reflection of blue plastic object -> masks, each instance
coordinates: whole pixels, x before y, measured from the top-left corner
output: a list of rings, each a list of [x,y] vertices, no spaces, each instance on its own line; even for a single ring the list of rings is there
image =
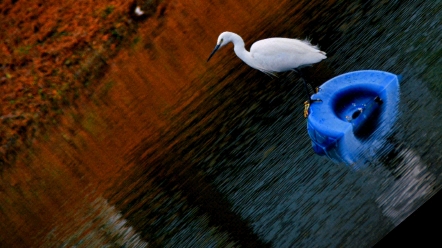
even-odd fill
[[[343,162],[358,170],[356,162],[368,154],[375,154],[382,145],[386,136],[393,126],[396,119],[399,100],[399,77],[387,72],[371,70],[364,70],[343,74],[331,79],[322,85],[319,92],[311,97],[314,99],[321,99],[323,102],[315,102],[310,106],[307,127],[314,151],[320,155],[326,155],[335,162]]]

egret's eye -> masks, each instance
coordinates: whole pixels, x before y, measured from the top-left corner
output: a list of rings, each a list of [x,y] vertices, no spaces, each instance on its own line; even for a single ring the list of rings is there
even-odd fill
[[[219,44],[222,44],[223,42],[223,38],[221,39]]]

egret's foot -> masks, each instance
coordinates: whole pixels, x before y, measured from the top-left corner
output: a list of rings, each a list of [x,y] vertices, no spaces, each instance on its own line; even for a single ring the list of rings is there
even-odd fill
[[[307,118],[309,114],[309,109],[311,104],[315,102],[322,102],[322,100],[320,99],[313,99],[309,98],[309,100],[305,101],[304,104],[304,117]]]
[[[315,93],[317,93],[322,89],[320,87],[315,87]]]
[[[303,112],[304,118],[307,118],[309,113],[310,101],[305,101],[304,104],[304,110]]]

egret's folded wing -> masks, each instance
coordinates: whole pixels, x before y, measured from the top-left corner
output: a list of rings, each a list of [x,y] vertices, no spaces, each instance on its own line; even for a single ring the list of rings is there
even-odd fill
[[[303,41],[295,39],[281,38],[271,38],[267,39],[261,40],[253,44],[250,50],[251,55],[261,67],[267,70],[279,72],[289,70],[304,65],[316,63],[326,58],[325,53],[321,51],[315,46],[311,45],[308,41]]]

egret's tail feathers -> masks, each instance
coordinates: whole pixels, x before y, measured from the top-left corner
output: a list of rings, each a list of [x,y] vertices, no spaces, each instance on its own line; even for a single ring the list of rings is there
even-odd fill
[[[326,55],[326,52],[320,50],[319,46],[317,45],[313,45],[309,39],[304,39],[306,40],[300,40],[304,43],[310,46],[318,51],[318,53],[325,55]]]

